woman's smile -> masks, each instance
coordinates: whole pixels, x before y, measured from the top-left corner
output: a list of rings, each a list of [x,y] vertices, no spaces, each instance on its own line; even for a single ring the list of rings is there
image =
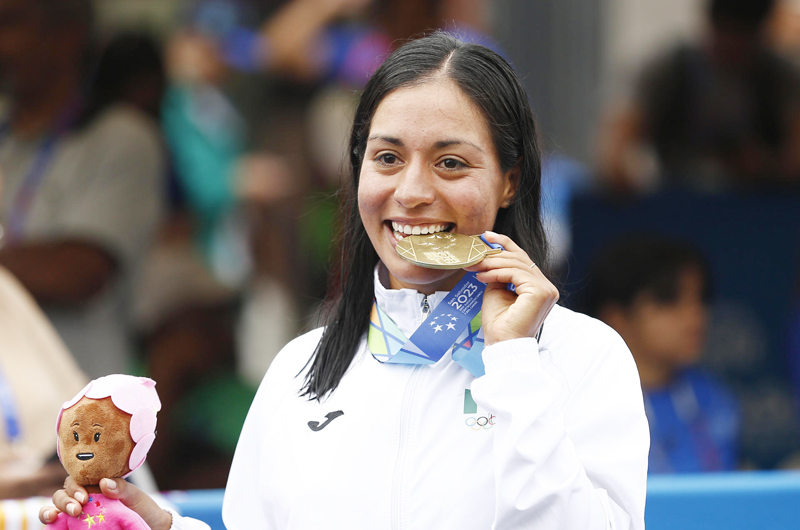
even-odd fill
[[[425,235],[449,231],[453,226],[451,223],[417,224],[399,221],[386,221],[391,225],[395,238],[399,240],[403,239],[409,235]]]

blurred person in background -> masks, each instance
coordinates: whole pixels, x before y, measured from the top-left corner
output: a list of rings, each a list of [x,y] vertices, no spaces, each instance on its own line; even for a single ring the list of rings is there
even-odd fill
[[[115,103],[101,109],[94,106],[88,89],[93,35],[93,12],[90,0],[0,0],[0,85],[9,102],[0,119],[0,163],[5,175],[5,190],[0,207],[0,217],[6,228],[6,244],[0,252],[0,263],[13,273],[40,303],[84,371],[91,377],[129,371],[131,359],[128,324],[127,294],[143,252],[147,247],[161,212],[164,160],[158,129],[149,116],[129,104]]]
[[[620,192],[640,191],[654,185],[678,186],[705,191],[762,187],[800,187],[800,72],[768,48],[764,29],[773,4],[773,0],[710,0],[708,4],[708,33],[700,45],[681,45],[648,64],[638,79],[632,101],[608,120],[600,139],[602,175],[613,190]],[[653,150],[657,164],[648,163],[647,146]]]
[[[768,31],[769,42],[772,47],[800,68],[800,0],[776,0],[776,4],[769,22]]]
[[[655,236],[636,236],[621,240],[607,247],[595,261],[585,295],[586,311],[613,327],[621,336],[631,350],[639,370],[651,436],[649,473],[698,472],[736,470],[739,464],[740,417],[738,404],[731,393],[711,376],[697,366],[705,342],[708,319],[707,306],[710,288],[710,272],[704,258],[692,247],[682,242]]]
[[[8,271],[0,264],[0,499],[52,494],[63,482],[67,475],[56,456],[53,441],[53,420],[61,406],[83,387],[88,381],[32,297]],[[0,172],[0,200],[3,194],[3,178]],[[4,242],[2,225],[0,225],[0,249]]]

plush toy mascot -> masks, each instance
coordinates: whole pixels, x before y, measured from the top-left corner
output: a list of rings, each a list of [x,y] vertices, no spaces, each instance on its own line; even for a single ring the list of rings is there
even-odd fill
[[[62,406],[56,425],[58,454],[63,466],[72,478],[89,491],[89,500],[78,517],[59,512],[57,520],[46,527],[51,528],[77,530],[150,529],[142,518],[119,501],[107,498],[100,493],[99,483],[102,478],[126,477],[143,463],[155,438],[156,414],[162,407],[152,379],[123,375],[109,375],[92,381],[74,398]]]

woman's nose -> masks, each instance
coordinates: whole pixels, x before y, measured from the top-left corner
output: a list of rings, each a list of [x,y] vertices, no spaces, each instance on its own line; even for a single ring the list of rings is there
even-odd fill
[[[395,200],[405,208],[410,209],[423,205],[430,204],[435,200],[435,176],[425,163],[419,162],[415,162],[407,165],[400,175],[398,175],[398,180],[394,195]]]

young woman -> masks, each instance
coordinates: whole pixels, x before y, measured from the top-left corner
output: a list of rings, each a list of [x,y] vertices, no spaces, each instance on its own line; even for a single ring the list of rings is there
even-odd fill
[[[546,246],[540,219],[540,161],[533,118],[521,83],[507,63],[488,49],[437,33],[402,46],[378,69],[366,87],[355,117],[350,143],[352,178],[339,273],[333,276],[336,291],[326,326],[297,338],[283,349],[265,377],[242,432],[227,487],[223,513],[228,529],[521,528],[643,528],[649,438],[636,367],[623,341],[604,324],[555,305],[559,294],[537,265],[546,262]],[[394,248],[407,233],[479,234],[506,249],[469,268],[485,286],[481,315],[485,345],[479,365],[466,368],[449,353],[433,364],[408,365],[388,363],[384,345],[410,337],[419,326],[445,333],[459,316],[436,307],[466,274],[464,270],[426,269],[402,260]],[[119,495],[136,505],[154,529],[187,527],[195,522],[164,513],[127,484],[109,481]],[[79,510],[84,492],[70,483],[53,497],[57,508]],[[41,518],[48,522],[56,512],[51,507]]]

